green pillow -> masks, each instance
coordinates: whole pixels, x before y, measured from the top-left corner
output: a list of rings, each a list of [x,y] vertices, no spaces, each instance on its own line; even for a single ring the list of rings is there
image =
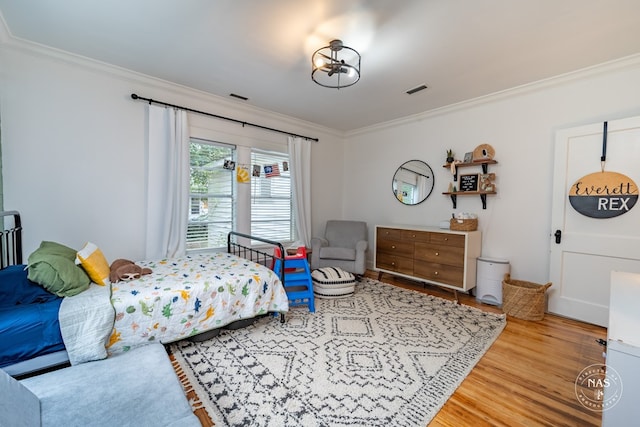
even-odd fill
[[[89,288],[91,280],[81,267],[75,264],[76,251],[58,243],[43,241],[38,249],[37,249],[28,257],[28,279],[42,286],[50,292],[62,297],[76,295]]]
[[[42,241],[38,249],[33,253],[52,255],[57,255],[62,256],[75,262],[77,252],[75,249],[68,247],[62,244],[56,242],[46,241]]]

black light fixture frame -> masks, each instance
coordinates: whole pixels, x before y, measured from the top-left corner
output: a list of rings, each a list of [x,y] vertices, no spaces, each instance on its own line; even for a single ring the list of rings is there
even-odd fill
[[[312,65],[311,77],[314,82],[321,86],[329,88],[334,88],[338,89],[351,86],[358,82],[360,78],[361,55],[355,49],[345,46],[341,40],[335,39],[330,42],[328,46],[324,46],[314,52],[311,59]],[[348,63],[343,59],[338,58],[338,53],[342,50],[348,50],[355,54],[357,58],[357,65]],[[327,84],[320,81],[315,74],[318,72],[325,73],[330,77],[337,75],[336,84]],[[341,77],[342,74],[350,74],[351,72],[355,75],[355,80],[346,84],[342,84]],[[323,61],[319,66],[316,62],[317,57]],[[329,55],[322,52],[328,49]]]

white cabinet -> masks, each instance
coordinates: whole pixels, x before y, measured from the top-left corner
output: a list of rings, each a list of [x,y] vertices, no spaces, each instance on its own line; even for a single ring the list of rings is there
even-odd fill
[[[606,381],[604,385],[603,416],[603,426],[619,427],[637,425],[640,412],[638,404],[640,400],[640,311],[637,306],[640,301],[640,274],[612,271],[611,280],[606,366]]]

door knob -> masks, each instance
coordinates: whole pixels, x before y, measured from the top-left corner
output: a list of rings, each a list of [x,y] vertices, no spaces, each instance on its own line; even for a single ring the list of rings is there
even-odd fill
[[[561,239],[562,233],[560,229],[556,230],[554,234],[555,238],[556,245],[561,243]]]

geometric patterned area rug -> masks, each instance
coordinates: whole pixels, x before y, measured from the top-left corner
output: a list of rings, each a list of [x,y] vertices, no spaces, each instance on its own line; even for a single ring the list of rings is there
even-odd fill
[[[414,291],[404,289],[364,277],[357,285],[353,296],[340,299],[316,299],[316,313],[310,313],[306,307],[291,307],[283,325],[279,318],[268,316],[245,328],[223,332],[218,336],[202,342],[182,341],[171,345],[171,351],[217,426],[426,426],[457,388],[505,327],[505,317]]]

